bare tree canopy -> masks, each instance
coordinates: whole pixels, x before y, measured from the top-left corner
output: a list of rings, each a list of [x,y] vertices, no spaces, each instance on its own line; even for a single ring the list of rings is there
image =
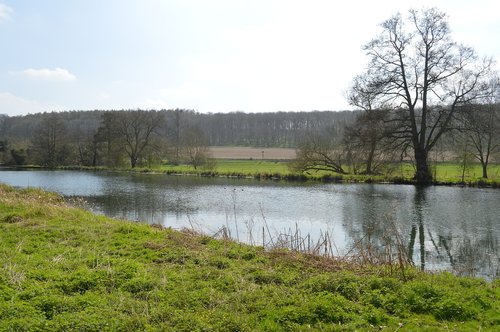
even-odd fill
[[[423,185],[432,182],[432,175],[428,163],[428,154],[446,131],[450,129],[457,111],[462,105],[471,103],[483,98],[488,91],[485,79],[488,75],[491,67],[491,59],[479,59],[472,48],[461,45],[452,40],[446,14],[434,8],[423,10],[410,10],[407,19],[399,13],[381,24],[382,32],[363,47],[370,59],[369,67],[361,76],[356,78],[354,84],[358,93],[351,96],[351,103],[365,109],[373,109],[381,106],[390,107],[394,110],[393,122],[398,124],[392,134],[393,138],[407,141],[413,150],[416,164],[416,181]]]
[[[355,173],[374,174],[378,173],[378,169],[382,167],[387,162],[394,160],[392,151],[395,149],[387,137],[387,132],[390,128],[385,122],[389,115],[389,112],[385,110],[368,110],[359,114],[356,120],[352,125],[346,126],[343,145],[347,151],[347,156],[351,169]],[[360,166],[364,166],[364,170],[360,170]]]
[[[197,127],[188,128],[183,134],[182,137],[183,152],[189,164],[191,164],[196,170],[198,166],[201,166],[205,164],[209,156],[209,148],[206,137],[201,130]]]
[[[39,125],[35,131],[31,143],[37,161],[40,165],[52,167],[56,166],[64,161],[64,159],[68,157],[69,153],[65,144],[67,132],[65,127],[60,118],[59,114],[55,113],[50,113]]]
[[[130,160],[131,167],[134,168],[141,157],[143,152],[151,143],[155,131],[164,121],[162,113],[151,111],[144,111],[139,110],[133,111],[124,112],[117,117],[116,122],[116,130],[121,141]]]
[[[474,158],[481,163],[482,169],[482,178],[488,178],[487,168],[492,156],[500,151],[500,79],[497,77],[490,79],[489,87],[491,91],[490,97],[485,99],[485,104],[474,104],[465,106],[460,113],[461,117],[460,128],[473,148],[473,154]]]
[[[343,151],[339,147],[339,145],[334,142],[328,134],[321,134],[315,133],[301,143],[297,150],[297,157],[292,168],[305,172],[310,171],[328,171],[346,175],[346,172],[342,166],[344,159]]]

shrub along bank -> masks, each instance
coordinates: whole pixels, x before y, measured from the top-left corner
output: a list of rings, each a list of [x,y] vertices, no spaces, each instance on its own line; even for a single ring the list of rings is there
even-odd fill
[[[19,191],[7,186],[0,186],[0,330],[25,331],[116,331],[154,330],[165,331],[258,331],[413,330],[454,329],[459,330],[498,330],[500,326],[500,281],[488,282],[480,279],[457,277],[447,273],[425,274],[411,268],[391,269],[381,266],[357,265],[342,261],[282,251],[265,251],[261,248],[220,240],[186,231],[181,232],[143,224],[114,220],[67,206],[58,195],[32,189]]]

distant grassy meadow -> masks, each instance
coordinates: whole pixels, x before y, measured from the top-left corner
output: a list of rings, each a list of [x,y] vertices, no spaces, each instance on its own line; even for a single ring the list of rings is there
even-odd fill
[[[0,184],[0,331],[339,331],[352,330],[375,331],[421,331],[447,330],[470,331],[498,331],[500,327],[500,282],[454,276],[448,273],[430,274],[420,272],[409,266],[371,265],[367,263],[299,254],[283,250],[266,251],[262,248],[221,240],[187,231],[182,232],[131,222],[114,220],[66,205],[58,195],[35,189],[18,190]]]
[[[215,176],[245,178],[298,181],[349,182],[387,183],[401,183],[412,184],[415,172],[415,165],[409,162],[388,164],[380,168],[375,175],[356,174],[349,167],[344,165],[345,174],[323,171],[314,171],[300,172],[294,168],[295,150],[286,148],[263,148],[229,147],[216,147],[209,163],[210,167],[202,166],[194,167],[188,164],[174,164],[165,159],[161,164],[131,168],[127,166],[114,168],[114,170],[146,173],[150,172],[181,175]],[[431,163],[431,167],[435,184],[485,186],[500,187],[500,164],[490,163],[488,170],[488,179],[482,178],[482,171],[480,163],[470,163],[464,168],[460,163],[446,162]],[[105,166],[92,167],[76,166],[61,166],[57,169],[108,170]],[[23,167],[30,168],[36,168],[41,166],[32,165]]]
[[[215,159],[215,166],[211,169],[200,167],[196,169],[189,165],[165,165],[146,168],[138,168],[137,171],[154,171],[167,173],[190,174],[221,176],[248,177],[263,179],[312,180],[326,181],[369,182],[384,182],[411,183],[415,170],[411,163],[406,163],[391,165],[376,175],[346,174],[340,174],[322,171],[318,172],[311,171],[303,173],[294,170],[292,161],[253,160],[221,159]],[[498,186],[500,182],[500,164],[491,164],[488,169],[489,179],[482,179],[482,170],[480,164],[472,164],[465,168],[465,173],[461,164],[453,163],[440,163],[431,165],[436,184],[461,184],[463,175],[463,183],[471,185],[491,185]]]
[[[171,164],[167,162],[161,165],[152,165],[148,167],[138,167],[133,170],[140,172],[157,172],[171,174],[181,174],[213,176],[246,177],[260,179],[287,180],[295,180],[304,181],[309,180],[329,182],[378,182],[411,183],[416,170],[412,163],[406,162],[388,165],[384,167],[375,175],[354,174],[348,167],[344,168],[349,174],[339,174],[331,172],[319,171],[298,172],[293,166],[293,161],[295,157],[295,150],[287,148],[259,148],[237,147],[211,147],[212,164],[209,168],[201,166],[196,168],[186,164]],[[436,184],[445,184],[491,185],[500,186],[500,164],[490,164],[488,169],[489,179],[482,179],[482,172],[480,164],[473,163],[464,167],[457,163],[431,163]],[[122,170],[130,170],[129,167]]]

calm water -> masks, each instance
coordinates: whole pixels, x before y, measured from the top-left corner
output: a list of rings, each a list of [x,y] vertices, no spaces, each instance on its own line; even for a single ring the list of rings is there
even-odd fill
[[[335,254],[344,255],[357,243],[372,244],[376,250],[384,250],[384,244],[399,233],[400,243],[416,265],[428,270],[448,270],[463,274],[477,275],[490,279],[500,276],[500,190],[471,188],[439,187],[419,188],[403,185],[365,184],[306,184],[245,180],[104,172],[54,171],[23,171],[1,170],[0,181],[18,187],[40,187],[70,197],[82,197],[93,211],[114,217],[163,224],[177,229],[188,227],[213,235],[223,227],[227,228],[234,239],[261,245],[270,243],[271,236],[276,240],[279,234],[288,234],[298,232],[304,237],[309,234],[312,243],[328,232],[334,246]]]

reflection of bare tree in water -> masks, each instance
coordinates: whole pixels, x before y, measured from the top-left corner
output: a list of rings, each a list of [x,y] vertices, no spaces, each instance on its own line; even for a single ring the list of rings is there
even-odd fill
[[[176,194],[176,186],[169,183],[164,184],[172,187],[174,192],[168,194],[161,190],[157,190],[155,186],[161,178],[144,176],[132,174],[126,177],[126,181],[115,183],[113,182],[114,178],[111,178],[109,184],[105,183],[100,195],[96,195],[84,198],[92,205],[99,207],[98,211],[112,217],[120,218],[151,223],[165,224],[165,215],[173,215],[177,219],[185,218],[197,213],[197,209],[189,197],[181,197]]]
[[[473,239],[475,238],[466,237],[457,245],[456,256],[456,261],[453,267],[454,271],[459,274],[471,276],[482,275],[489,276],[492,278],[498,278],[500,274],[499,267],[500,259],[498,249],[498,239],[494,238],[492,232],[488,232],[484,237]]]
[[[496,278],[500,275],[499,239],[495,232],[496,222],[496,214],[486,219],[481,219],[480,224],[471,218],[470,210],[461,209],[453,210],[439,210],[446,207],[434,203],[435,187],[413,187],[411,199],[395,205],[384,204],[380,202],[384,197],[380,191],[368,187],[358,199],[349,203],[343,212],[345,217],[345,228],[353,243],[350,253],[375,262],[392,261],[401,257],[424,270],[448,270],[460,274]],[[388,199],[387,203],[394,202]]]
[[[416,266],[417,262],[414,261],[415,246],[418,232],[418,243],[419,253],[418,257],[419,261],[419,266],[421,270],[425,270],[426,266],[426,259],[433,254],[432,251],[426,252],[426,248],[425,219],[426,215],[424,211],[427,205],[426,198],[426,193],[427,187],[417,186],[415,188],[415,192],[413,201],[414,205],[414,210],[410,233],[408,248],[408,256]],[[428,239],[431,243],[432,247],[435,251],[435,255],[438,261],[448,260],[453,269],[455,264],[451,249],[452,237],[448,235],[440,234],[437,235],[438,242],[436,242],[429,226],[427,224],[427,233]],[[444,253],[446,253],[446,258],[444,257]]]
[[[439,235],[439,240],[438,244],[444,248],[451,265],[454,266],[455,264],[453,257],[451,253],[450,246],[447,244],[452,242],[452,238],[451,236],[447,236]],[[441,254],[439,250],[439,247],[436,247],[437,252],[439,256],[440,258],[441,256]]]
[[[423,271],[426,267],[426,262],[433,257],[438,264],[447,261],[455,273],[463,275],[476,276],[480,275],[488,277],[495,278],[499,273],[499,266],[498,239],[494,236],[491,225],[482,225],[490,231],[485,232],[481,232],[481,237],[465,229],[454,237],[451,233],[447,234],[441,233],[446,230],[431,229],[432,224],[426,224],[424,209],[427,205],[426,198],[426,187],[416,187],[414,199],[414,213],[410,231],[408,247],[408,255],[414,263],[416,244],[419,248],[419,265]],[[426,251],[426,235],[428,237],[427,241],[431,243],[431,250]],[[436,233],[437,243],[434,238],[433,232]],[[456,222],[450,218],[449,223]],[[418,244],[416,243],[418,233]],[[424,232],[427,227],[427,234]]]
[[[401,235],[400,226],[397,222],[398,220],[394,213],[398,210],[398,205],[391,206],[390,196],[386,196],[382,193],[378,192],[376,186],[366,186],[357,200],[351,201],[344,213],[346,220],[344,227],[349,234],[353,242],[347,253],[351,258],[357,258],[364,262],[379,264],[406,264],[410,261],[407,255],[407,247]],[[380,204],[380,200],[386,200],[389,205]],[[358,220],[362,222],[357,223]]]
[[[425,188],[417,185],[415,192],[414,203],[414,207],[415,211],[410,233],[410,237],[408,255],[411,260],[413,260],[413,256],[417,231],[418,226],[419,239],[420,257],[420,267],[423,271],[425,268],[425,243],[424,222],[424,218],[423,209],[425,205]]]

